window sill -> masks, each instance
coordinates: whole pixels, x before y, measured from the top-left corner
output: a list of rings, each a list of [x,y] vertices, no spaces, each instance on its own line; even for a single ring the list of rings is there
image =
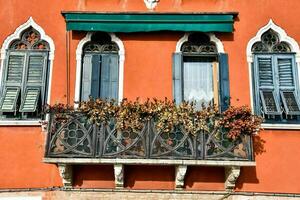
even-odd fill
[[[0,126],[41,126],[42,124],[41,120],[0,120]]]
[[[263,123],[262,126],[263,129],[271,129],[286,130],[300,130],[300,124],[279,124],[279,123],[277,124]]]

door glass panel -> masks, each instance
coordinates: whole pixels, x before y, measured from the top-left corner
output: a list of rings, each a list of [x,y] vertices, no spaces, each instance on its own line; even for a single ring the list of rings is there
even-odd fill
[[[207,106],[211,103],[213,103],[214,93],[213,88],[213,66],[212,62],[203,61],[195,60],[189,60],[185,62],[184,61],[183,68],[183,86],[184,100],[187,101],[196,101],[196,107],[200,109],[202,104],[206,105]]]

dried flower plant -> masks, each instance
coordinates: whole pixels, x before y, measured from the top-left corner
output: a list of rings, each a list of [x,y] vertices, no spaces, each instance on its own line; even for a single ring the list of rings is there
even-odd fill
[[[174,131],[174,128],[181,127],[185,133],[194,135],[195,136],[202,131],[209,133],[216,128],[227,132],[227,137],[233,140],[235,140],[242,135],[251,135],[258,131],[262,122],[262,118],[252,114],[250,109],[246,106],[238,107],[231,107],[221,114],[215,106],[204,107],[203,105],[201,110],[196,110],[194,102],[182,102],[178,107],[174,102],[167,99],[162,100],[154,99],[148,99],[144,102],[140,102],[139,99],[132,101],[125,99],[118,105],[115,100],[110,100],[94,99],[92,98],[87,101],[80,103],[78,110],[74,110],[74,108],[68,105],[58,104],[48,107],[48,112],[55,113],[56,117],[67,116],[63,113],[71,114],[73,112],[78,112],[85,113],[91,122],[99,125],[103,123],[109,123],[113,120],[116,124],[116,128],[122,131],[139,131],[143,129],[145,123],[150,120],[154,121],[158,132],[168,133]]]

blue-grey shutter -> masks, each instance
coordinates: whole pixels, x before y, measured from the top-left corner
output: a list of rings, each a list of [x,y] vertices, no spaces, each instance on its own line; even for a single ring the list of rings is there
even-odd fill
[[[46,81],[47,66],[48,54],[45,52],[29,52],[28,55],[27,62],[27,66],[25,79],[23,87],[22,98],[20,109],[19,111],[22,112],[35,112],[39,106],[41,108],[44,104],[45,99]]]
[[[257,78],[256,91],[257,96],[256,103],[257,111],[261,110],[264,114],[269,115],[281,115],[281,113],[279,103],[279,94],[277,94],[277,91],[275,87],[275,81],[274,62],[271,55],[256,55],[255,58],[256,76],[258,76],[253,78]]]
[[[183,100],[183,76],[182,72],[183,58],[182,53],[173,53],[172,58],[173,61],[172,66],[172,77],[173,83],[172,87],[173,91],[173,98],[176,104],[179,105]]]
[[[298,84],[296,86],[297,79],[298,81],[297,72],[295,66],[295,64],[294,55],[276,55],[275,60],[278,72],[278,79],[279,85],[280,95],[283,105],[285,112],[288,115],[300,115],[300,104],[299,99],[297,94],[297,90]]]
[[[101,98],[106,99],[118,99],[119,81],[119,66],[118,62],[120,57],[116,54],[104,54],[102,55],[101,72],[100,95]]]
[[[94,57],[90,54],[85,54],[83,58],[82,74],[81,89],[81,101],[85,101],[88,100],[90,95],[91,95],[91,91],[92,69],[92,57]]]
[[[94,98],[99,98],[100,94],[99,87],[100,89],[100,76],[101,62],[101,56],[98,54],[94,54],[92,58],[92,72],[90,84],[91,84],[91,91],[90,95]]]
[[[25,64],[25,53],[23,52],[9,52],[7,61],[4,70],[3,82],[2,83],[3,87],[1,91],[0,106],[0,111],[3,112],[15,112],[17,108],[17,104],[21,89],[24,70]]]
[[[222,112],[226,110],[229,107],[230,103],[230,94],[229,75],[229,70],[228,59],[228,55],[225,53],[220,53],[219,56],[219,81],[220,87],[219,85],[220,91],[220,111]]]
[[[279,84],[280,88],[285,89],[294,89],[295,87],[294,80],[293,65],[293,61],[292,57],[288,57],[284,56],[286,57],[276,57],[277,64],[278,70]]]

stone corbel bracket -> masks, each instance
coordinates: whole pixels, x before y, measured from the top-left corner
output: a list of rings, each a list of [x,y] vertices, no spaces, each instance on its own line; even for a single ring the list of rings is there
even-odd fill
[[[72,188],[73,178],[72,165],[66,164],[58,164],[59,172],[62,179],[62,181],[64,188]]]
[[[144,0],[144,2],[146,6],[149,10],[153,10],[157,5],[159,1],[160,0]]]
[[[225,167],[225,188],[227,191],[231,191],[235,188],[236,182],[240,174],[240,166],[228,166],[230,167]]]
[[[122,189],[124,185],[124,168],[123,164],[114,164],[114,168],[115,184],[115,188],[117,188]]]
[[[177,167],[176,165],[175,177],[176,175],[175,184],[175,189],[179,190],[183,189],[184,185],[185,176],[187,171],[187,165],[178,165]]]

